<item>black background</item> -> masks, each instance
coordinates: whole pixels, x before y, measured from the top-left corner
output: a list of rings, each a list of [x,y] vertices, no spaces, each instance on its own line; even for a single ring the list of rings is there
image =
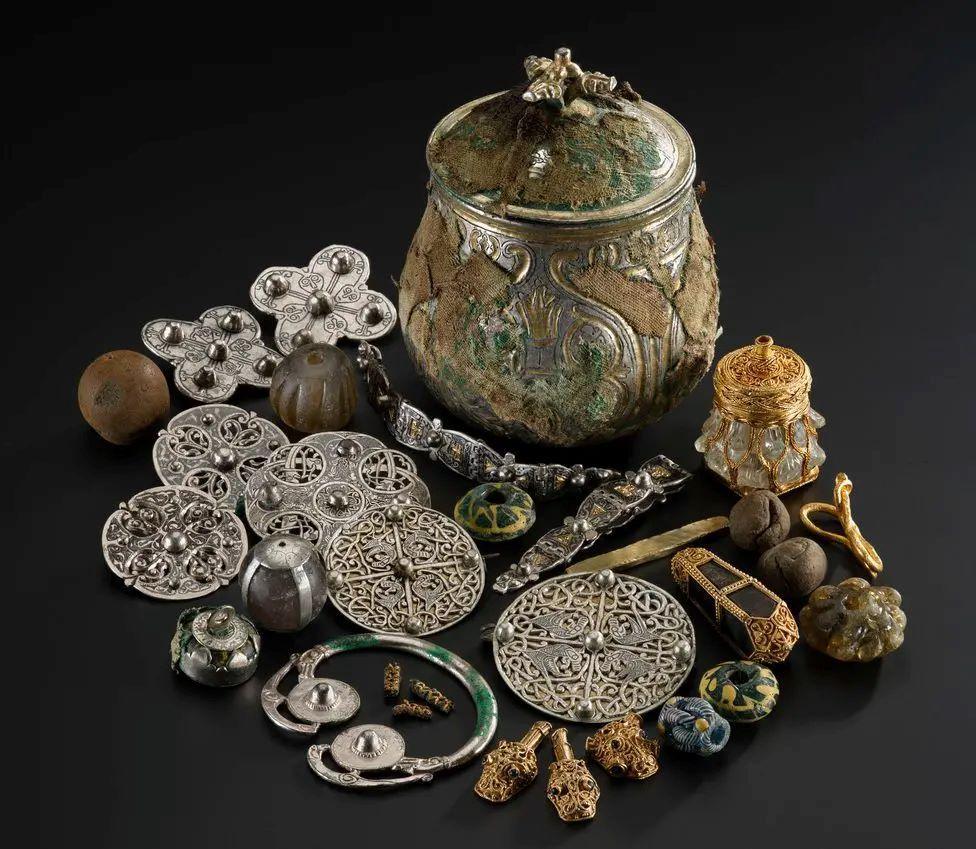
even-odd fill
[[[7,32],[3,171],[7,402],[2,440],[5,485],[6,701],[16,715],[6,727],[29,845],[80,837],[104,847],[406,845],[681,845],[944,846],[965,818],[972,757],[972,551],[966,526],[973,522],[973,264],[974,36],[972,19],[946,3],[889,4],[717,12],[699,6],[630,12],[605,4],[589,9],[547,4],[418,7],[400,16],[272,7],[211,13],[139,6],[59,17],[47,7]],[[726,751],[708,761],[667,753],[659,776],[646,783],[613,782],[601,772],[600,815],[586,827],[562,825],[544,797],[543,779],[507,806],[495,810],[472,795],[477,766],[438,776],[432,785],[378,796],[343,793],[316,780],[305,763],[307,741],[286,739],[265,720],[257,700],[262,683],[290,653],[350,629],[330,610],[299,636],[266,638],[257,676],[240,688],[218,693],[177,678],[168,669],[168,640],[181,605],[156,602],[124,589],[101,561],[99,530],[116,503],[155,483],[148,441],[125,449],[109,446],[85,426],[75,407],[76,378],[104,350],[139,347],[139,327],[157,316],[192,318],[216,303],[247,303],[250,280],[271,264],[301,264],[332,241],[358,245],[372,258],[372,285],[389,293],[425,201],[424,140],[439,117],[468,99],[517,83],[528,53],[547,54],[565,42],[583,67],[615,74],[683,121],[697,144],[700,177],[709,182],[703,215],[717,243],[722,293],[719,355],[765,332],[802,353],[814,371],[814,404],[829,420],[821,436],[829,458],[821,481],[785,499],[795,519],[802,502],[827,499],[838,470],[854,479],[854,516],[885,559],[884,580],[902,591],[909,622],[905,647],[879,664],[842,665],[800,646],[777,672],[783,693],[775,715],[754,727],[736,726]],[[710,403],[710,377],[678,410],[633,439],[577,453],[518,449],[522,457],[631,467],[659,450],[698,471],[693,443]],[[517,737],[537,717],[507,692],[477,631],[509,602],[489,591],[469,620],[435,638],[483,670],[500,698],[500,737]],[[613,546],[730,508],[733,497],[700,473],[683,494],[611,540]],[[406,657],[405,670],[441,685],[463,704],[454,716],[406,731],[412,754],[451,752],[468,735],[474,714],[452,682]],[[364,721],[385,721],[389,711],[378,697],[384,653],[330,661],[328,671],[361,687]],[[400,388],[431,412],[437,410],[404,357],[398,331],[381,344]],[[683,692],[729,652],[696,611],[697,665]],[[436,508],[449,511],[467,483],[420,457]],[[546,505],[533,533],[488,563],[490,578],[576,504]],[[832,582],[860,572],[844,550],[828,549]],[[385,436],[363,398],[350,427]],[[232,402],[269,414],[266,395],[241,391]],[[749,570],[755,559],[719,539],[715,550]],[[663,560],[636,573],[673,588]],[[236,582],[208,600],[240,604]],[[586,729],[573,726],[570,739],[580,752]]]

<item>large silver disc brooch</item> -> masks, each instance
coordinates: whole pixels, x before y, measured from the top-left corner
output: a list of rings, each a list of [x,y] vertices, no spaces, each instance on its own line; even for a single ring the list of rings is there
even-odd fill
[[[153,462],[160,479],[166,484],[187,486],[207,493],[222,506],[233,510],[242,496],[247,482],[254,473],[264,465],[272,451],[288,444],[289,440],[280,428],[255,414],[232,405],[212,404],[189,409],[173,417],[165,430],[161,431],[153,449]]]
[[[379,439],[360,433],[340,431],[315,434],[273,451],[265,465],[251,476],[245,488],[245,511],[248,523],[261,538],[280,531],[298,535],[317,545],[324,545],[339,527],[352,522],[368,510],[395,502],[430,505],[429,490],[417,474],[416,466],[411,458],[399,451],[387,449]]]
[[[213,498],[199,491],[182,486],[161,486],[142,491],[123,503],[109,517],[102,531],[103,553],[109,568],[129,586],[151,597],[167,600],[186,600],[204,596],[227,584],[237,575],[247,549],[246,531],[242,522],[229,510],[220,508]]]
[[[515,694],[542,712],[562,720],[601,723],[653,709],[667,700],[678,688],[690,672],[695,656],[695,637],[692,622],[677,600],[655,585],[638,578],[614,574],[608,570],[591,575],[565,575],[547,580],[524,592],[504,612],[493,630],[494,655],[498,671]]]
[[[469,614],[480,599],[485,583],[484,562],[473,540],[459,524],[434,509],[415,505],[395,503],[383,508],[371,510],[339,530],[324,552],[327,567],[331,602],[346,616],[358,625],[373,632],[419,636],[428,635],[449,627]]]
[[[315,342],[335,343],[344,337],[362,340],[379,338],[391,330],[397,319],[396,309],[385,296],[366,287],[370,269],[369,261],[364,253],[348,246],[332,245],[318,252],[304,268],[292,267],[271,267],[262,272],[251,286],[251,300],[258,309],[276,317],[275,342],[279,349],[286,354],[303,345]]]

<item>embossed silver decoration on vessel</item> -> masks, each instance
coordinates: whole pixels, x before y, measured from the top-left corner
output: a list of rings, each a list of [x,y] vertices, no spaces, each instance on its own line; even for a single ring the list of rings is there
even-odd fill
[[[524,441],[563,445],[599,442],[629,433],[668,412],[695,386],[710,366],[717,332],[718,284],[712,243],[702,222],[693,188],[696,170],[694,146],[687,132],[674,118],[610,76],[582,71],[562,48],[555,60],[533,57],[526,61],[527,85],[467,103],[444,118],[433,131],[426,152],[431,175],[428,207],[409,251],[400,280],[400,312],[408,350],[432,392],[455,413],[493,432]]]

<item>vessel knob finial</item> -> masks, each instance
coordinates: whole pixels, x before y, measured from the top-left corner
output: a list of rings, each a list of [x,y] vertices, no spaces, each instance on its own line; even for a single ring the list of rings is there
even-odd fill
[[[617,85],[616,78],[597,72],[585,72],[573,61],[570,47],[560,47],[555,51],[553,59],[534,56],[529,56],[524,63],[525,69],[530,82],[522,96],[527,102],[534,103],[542,101],[551,103],[561,108],[568,102],[581,94],[590,94],[609,95]]]

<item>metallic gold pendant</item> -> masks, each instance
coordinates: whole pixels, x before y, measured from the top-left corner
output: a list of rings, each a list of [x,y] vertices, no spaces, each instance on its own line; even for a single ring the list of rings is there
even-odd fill
[[[536,751],[541,743],[552,731],[552,725],[545,721],[535,722],[519,741],[502,740],[495,749],[483,758],[483,771],[474,789],[475,794],[490,802],[499,803],[508,801],[527,787],[538,775],[538,766]]]
[[[785,662],[799,636],[797,624],[785,602],[754,578],[741,571],[704,548],[686,548],[674,555],[671,562],[671,572],[675,581],[693,604],[703,613],[741,656],[747,660],[768,663]]]
[[[575,758],[564,728],[560,728],[551,735],[555,758],[554,762],[550,764],[547,788],[547,795],[562,820],[566,822],[573,822],[589,820],[595,817],[600,796],[600,789],[586,765],[584,760]]]
[[[612,776],[642,780],[650,777],[657,773],[659,768],[658,758],[661,744],[659,739],[650,740],[644,735],[642,718],[638,715],[631,713],[621,719],[612,721],[601,728],[586,740],[586,753]]]

